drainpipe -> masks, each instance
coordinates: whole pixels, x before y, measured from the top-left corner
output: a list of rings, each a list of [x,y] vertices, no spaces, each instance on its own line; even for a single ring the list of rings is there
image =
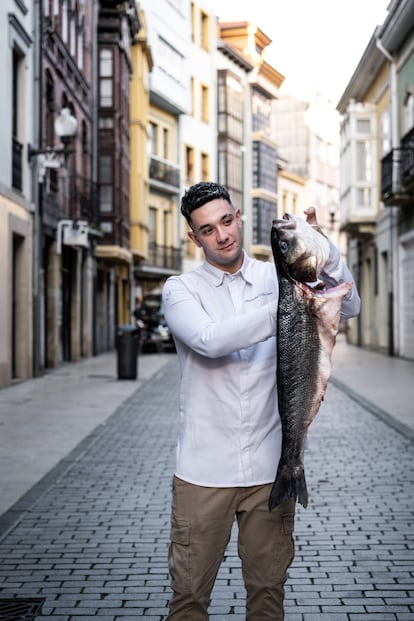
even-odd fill
[[[46,346],[47,337],[44,332],[45,328],[42,318],[42,284],[43,242],[43,185],[39,182],[38,173],[39,163],[35,157],[32,167],[32,176],[34,203],[33,230],[33,377],[41,376],[43,365],[42,349]],[[33,135],[36,141],[36,145],[41,146],[42,134],[42,53],[43,23],[43,13],[40,0],[36,0],[33,5],[33,21],[35,46],[34,63],[33,122]],[[44,338],[44,344],[42,340],[42,334]]]
[[[396,186],[399,172],[399,163],[397,159],[394,155],[399,146],[398,133],[398,122],[397,113],[398,109],[397,102],[397,72],[396,61],[394,57],[384,46],[379,37],[376,40],[376,46],[390,63],[390,103],[391,125],[391,144],[393,156],[392,159],[392,185],[393,191]],[[388,355],[393,357],[395,353],[394,334],[394,270],[393,266],[394,262],[394,207],[390,207],[390,220],[389,229],[390,231],[388,277],[389,281],[388,286]]]

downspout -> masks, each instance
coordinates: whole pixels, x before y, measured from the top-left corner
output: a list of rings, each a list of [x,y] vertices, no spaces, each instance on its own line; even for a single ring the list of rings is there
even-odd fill
[[[94,203],[98,201],[97,189],[98,177],[98,29],[99,7],[98,0],[93,0],[92,9],[92,75],[91,98],[92,103],[91,116],[91,124],[92,136],[91,140],[92,148],[92,154],[91,171],[94,205],[93,210],[94,228],[98,226],[97,205]],[[97,308],[97,291],[98,269],[96,253],[97,238],[96,234],[91,240],[92,283],[92,355],[98,355],[101,345],[98,341]]]
[[[394,189],[397,183],[399,171],[399,161],[394,155],[399,147],[398,134],[398,122],[397,113],[398,109],[397,102],[397,72],[396,61],[394,57],[383,45],[379,37],[376,37],[376,46],[390,63],[390,104],[391,128],[392,168],[392,188]],[[388,277],[389,281],[388,286],[388,356],[395,356],[394,329],[394,262],[394,207],[390,207],[390,220],[389,229],[390,231]]]
[[[33,235],[33,376],[37,377],[41,375],[44,364],[42,352],[44,346],[47,353],[45,327],[42,321],[42,285],[41,280],[42,276],[43,250],[43,185],[39,180],[39,163],[36,157],[35,164],[31,163],[34,202]],[[34,64],[33,107],[33,134],[38,148],[42,145],[42,84],[43,80],[42,53],[43,31],[43,12],[41,7],[40,0],[35,0],[33,7],[34,45],[34,55],[33,60]],[[44,338],[44,345],[42,341],[42,334]]]

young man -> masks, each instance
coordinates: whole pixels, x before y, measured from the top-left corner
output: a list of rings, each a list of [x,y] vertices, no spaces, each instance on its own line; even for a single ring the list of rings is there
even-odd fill
[[[257,261],[247,256],[242,247],[242,230],[240,212],[232,206],[229,194],[223,186],[208,182],[201,182],[189,188],[181,200],[181,211],[191,228],[189,238],[204,251],[205,262],[195,270],[167,280],[163,292],[165,315],[175,340],[181,373],[180,400],[180,428],[173,488],[171,540],[169,552],[169,566],[173,593],[170,603],[168,621],[207,621],[210,594],[228,542],[235,516],[238,523],[238,548],[247,595],[246,621],[283,621],[284,582],[294,555],[293,533],[295,501],[289,501],[269,512],[268,501],[280,457],[282,433],[277,403],[276,368],[276,319],[278,299],[278,281],[273,263]],[[331,255],[321,278],[330,286],[353,279],[335,247],[331,245]],[[359,313],[360,300],[355,285],[342,307],[342,318],[348,318]],[[308,221],[317,224],[313,209],[308,209]]]

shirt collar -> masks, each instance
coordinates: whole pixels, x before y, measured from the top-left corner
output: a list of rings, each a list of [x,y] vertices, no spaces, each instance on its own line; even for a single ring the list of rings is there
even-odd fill
[[[201,266],[201,268],[207,273],[209,277],[212,281],[217,287],[222,285],[224,281],[225,276],[229,274],[229,273],[214,266],[209,263],[205,260]],[[252,260],[243,249],[243,262],[241,268],[235,273],[230,275],[233,277],[240,275],[247,283],[252,284],[251,272],[252,268]]]

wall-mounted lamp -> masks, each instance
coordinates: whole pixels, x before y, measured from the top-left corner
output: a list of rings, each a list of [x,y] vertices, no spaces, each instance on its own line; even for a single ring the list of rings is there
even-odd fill
[[[333,230],[336,222],[335,217],[337,212],[337,208],[335,204],[331,204],[329,207],[330,225],[331,229]]]
[[[58,168],[63,165],[66,166],[69,155],[74,151],[70,148],[77,129],[77,120],[71,113],[70,108],[63,108],[55,120],[54,126],[56,134],[60,137],[63,147],[59,148],[47,147],[43,149],[35,149],[28,145],[28,158],[29,162],[35,157],[39,156],[40,163],[39,178],[40,183],[43,179],[47,168]]]

